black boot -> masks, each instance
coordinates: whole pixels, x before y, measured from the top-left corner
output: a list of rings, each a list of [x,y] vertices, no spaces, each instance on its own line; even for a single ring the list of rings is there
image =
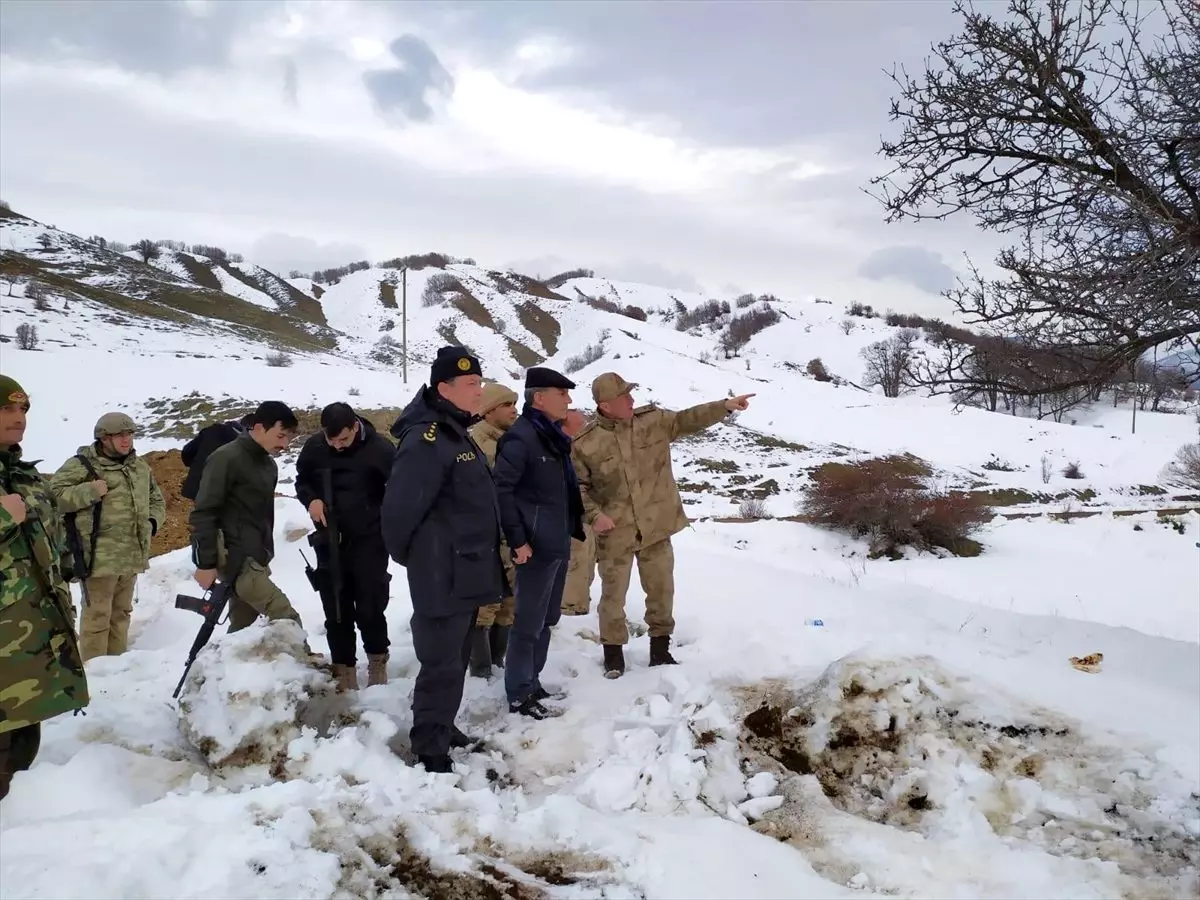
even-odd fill
[[[449,755],[419,755],[418,760],[428,773],[449,773],[453,772],[453,764]]]
[[[491,645],[489,639],[489,628],[476,626],[472,632],[471,652],[469,666],[470,676],[488,679],[492,674],[492,660]]]
[[[605,677],[612,679],[620,677],[625,672],[625,665],[622,646],[618,645],[603,645]]]
[[[452,725],[451,727],[450,746],[457,749],[468,748],[475,750],[482,744],[482,741],[471,737],[466,734],[457,727]]]
[[[670,637],[668,636],[650,637],[650,655],[649,666],[672,665],[676,665],[677,661],[673,657],[669,651]]]
[[[503,667],[506,654],[511,626],[507,625],[493,625],[490,630],[490,646],[492,665]]]

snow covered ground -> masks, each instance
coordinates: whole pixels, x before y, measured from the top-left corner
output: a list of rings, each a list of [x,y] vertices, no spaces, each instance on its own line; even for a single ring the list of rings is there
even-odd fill
[[[574,374],[581,385],[610,368],[643,385],[638,398],[677,407],[747,391],[758,393],[749,411],[674,452],[693,525],[676,539],[677,668],[649,670],[640,588],[630,588],[630,672],[615,682],[603,678],[595,612],[557,626],[545,681],[567,692],[563,717],[535,723],[507,715],[500,681],[469,680],[459,725],[486,740],[480,751],[456,751],[456,773],[432,776],[411,765],[407,739],[415,665],[404,570],[392,570],[390,685],[335,696],[327,670],[296,659],[304,635],[291,624],[258,625],[230,638],[220,628],[177,703],[170,698],[200,619],[172,607],[176,592],[196,593],[186,550],[159,557],[140,580],[128,654],[88,663],[93,699],[87,714],[48,722],[36,766],[17,776],[0,812],[0,897],[404,897],[469,898],[1190,897],[1200,890],[1200,514],[1156,515],[1171,499],[1141,491],[1197,428],[1190,416],[1144,414],[1129,436],[1127,412],[1099,406],[1068,423],[1039,422],[814,382],[791,367],[817,355],[850,378],[860,346],[887,333],[874,320],[843,336],[835,307],[810,300],[784,303],[785,320],[756,336],[741,359],[702,359],[713,338],[560,301],[555,366],[603,338],[604,356]],[[379,303],[379,269],[350,274],[320,299],[332,326],[352,339],[335,354],[297,354],[290,368],[266,367],[262,345],[112,318],[80,302],[69,316],[41,315],[42,352],[3,351],[3,368],[34,396],[25,450],[50,470],[83,443],[100,411],[123,408],[145,422],[164,401],[194,393],[217,402],[276,398],[309,408],[343,398],[367,408],[403,406],[426,374],[415,364],[405,386],[394,368],[361,360],[394,312]],[[717,521],[737,511],[736,489],[762,488],[771,515],[790,516],[813,465],[903,451],[926,458],[944,482],[1048,494],[1088,488],[1090,519],[995,519],[980,532],[980,557],[866,560],[864,543],[793,521]],[[276,579],[298,608],[313,649],[326,651],[319,603],[303,575],[305,513],[292,497],[278,499]],[[516,387],[507,339],[540,341],[478,266],[451,267],[493,319],[506,317],[505,334],[456,318],[461,334]],[[592,278],[560,287],[647,308],[696,307],[704,298]],[[433,349],[448,308],[419,306],[424,275],[409,273],[410,347]],[[1099,672],[1080,672],[1069,659],[1102,652]],[[4,314],[33,315],[31,303],[4,296]],[[179,439],[140,439],[141,450],[178,446]],[[291,460],[283,458],[280,492],[290,491]],[[1060,474],[1069,461],[1079,461],[1083,480]]]

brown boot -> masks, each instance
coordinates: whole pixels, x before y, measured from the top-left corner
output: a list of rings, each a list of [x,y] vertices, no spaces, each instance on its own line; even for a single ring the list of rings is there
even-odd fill
[[[368,662],[368,686],[384,685],[388,683],[387,665],[389,658],[389,654],[384,653],[382,654],[367,654]]]
[[[337,692],[358,691],[358,686],[356,665],[347,665],[335,664],[333,667],[334,675],[337,685]]]

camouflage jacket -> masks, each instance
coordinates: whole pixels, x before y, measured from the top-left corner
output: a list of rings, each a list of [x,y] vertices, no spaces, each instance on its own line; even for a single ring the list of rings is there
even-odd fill
[[[0,507],[0,734],[85,707],[89,701],[87,682],[75,632],[75,612],[64,570],[65,535],[54,497],[34,465],[21,460],[19,446],[0,451],[0,492],[20,494],[26,504],[26,519],[20,525]]]
[[[688,523],[672,470],[670,444],[678,438],[701,431],[721,421],[727,414],[724,400],[699,405],[676,412],[649,405],[635,409],[631,420],[620,421],[598,416],[577,436],[573,444],[572,457],[579,480],[585,507],[585,519],[590,525],[601,512],[611,517],[616,527],[610,535],[597,539],[597,550],[602,553],[603,545],[648,546],[683,530]]]
[[[79,448],[78,454],[87,459],[109,488],[104,497],[100,499],[91,483],[93,479],[79,459],[73,456],[62,465],[50,480],[50,487],[63,514],[77,512],[76,525],[86,554],[90,548],[93,519],[91,508],[97,501],[102,503],[94,560],[88,559],[92,576],[136,574],[145,571],[148,565],[151,539],[166,518],[164,498],[147,462],[133,453],[120,460],[107,457],[94,445]]]
[[[485,456],[489,469],[494,468],[498,442],[505,432],[501,429],[484,420],[478,422],[469,428],[468,434]],[[510,588],[515,588],[515,565],[512,560],[512,555],[502,535],[500,541],[500,552],[506,575],[509,581]]]

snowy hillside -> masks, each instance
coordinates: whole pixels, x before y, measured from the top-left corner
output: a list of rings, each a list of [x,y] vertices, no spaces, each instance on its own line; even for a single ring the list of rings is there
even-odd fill
[[[200,620],[172,607],[176,592],[196,593],[186,548],[158,557],[140,580],[128,654],[87,664],[93,699],[86,715],[50,721],[35,768],[17,776],[0,812],[0,897],[392,897],[465,898],[1194,897],[1200,888],[1200,515],[1197,497],[1161,482],[1161,467],[1198,432],[1192,415],[1140,412],[1130,435],[1128,406],[1078,409],[1063,423],[991,413],[917,395],[890,399],[863,387],[861,349],[898,331],[877,319],[847,320],[844,303],[757,296],[710,310],[711,298],[592,277],[540,280],[462,262],[407,271],[408,384],[400,376],[401,270],[372,266],[324,284],[172,249],[148,265],[22,218],[0,219],[0,367],[33,395],[26,451],[49,471],[84,443],[101,411],[123,408],[141,423],[140,451],[176,448],[199,426],[272,398],[292,402],[309,423],[323,404],[343,399],[387,422],[423,382],[433,350],[451,339],[479,353],[486,375],[518,388],[524,367],[542,362],[574,373],[577,405],[590,408],[590,379],[610,369],[641,385],[636,397],[675,408],[751,391],[750,410],[675,447],[674,468],[693,525],[676,538],[676,668],[648,669],[640,587],[630,588],[630,671],[617,681],[603,679],[596,612],[557,625],[545,681],[567,692],[563,717],[535,723],[507,715],[500,680],[469,680],[459,725],[487,740],[479,752],[457,751],[455,775],[430,775],[412,765],[407,740],[415,662],[404,570],[392,568],[390,685],[334,696],[327,672],[295,661],[298,629],[260,624],[230,638],[220,628],[178,704],[170,696]],[[908,550],[899,560],[868,558],[868,540],[817,527],[798,516],[807,491],[827,466],[887,456],[927,473],[932,486],[989,502],[997,514],[976,533],[978,556]],[[302,572],[306,515],[290,493],[295,458],[283,456],[277,510],[276,579],[300,611],[313,649],[326,651],[320,607]],[[136,849],[136,864],[114,863],[113,836]],[[38,348],[17,350],[16,328],[37,326]],[[1102,652],[1099,671],[1080,671],[1068,659]],[[819,356],[832,379],[820,382],[805,370]]]

